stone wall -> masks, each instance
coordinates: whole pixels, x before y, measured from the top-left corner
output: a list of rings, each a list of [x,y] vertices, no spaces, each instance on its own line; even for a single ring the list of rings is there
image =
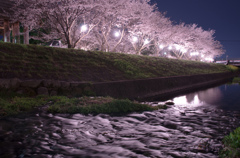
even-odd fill
[[[91,92],[91,85],[90,83],[80,82],[67,82],[63,81],[45,80],[20,80],[16,78],[12,79],[0,79],[0,88],[9,91],[15,92],[21,94],[25,94],[30,96],[43,95],[48,95],[52,96],[57,95],[76,96],[79,96],[86,95]]]
[[[219,73],[217,74],[208,74],[187,76],[165,77],[150,79],[120,81],[95,83],[77,82],[54,81],[52,80],[20,80],[16,78],[12,79],[0,79],[0,89],[5,90],[12,91],[21,94],[26,94],[30,96],[43,95],[51,95],[49,96],[58,95],[74,96],[91,95],[106,96],[110,96],[118,98],[126,98],[139,100],[144,99],[150,98],[154,96],[162,96],[173,93],[186,91],[187,90],[198,88],[225,80],[237,75],[233,73]]]

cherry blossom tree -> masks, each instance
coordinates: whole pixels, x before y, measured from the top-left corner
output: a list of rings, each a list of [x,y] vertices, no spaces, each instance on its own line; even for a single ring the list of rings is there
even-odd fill
[[[153,44],[153,41],[156,35],[156,30],[155,32],[156,27],[154,19],[156,16],[154,15],[156,15],[154,11],[157,9],[155,5],[147,5],[143,3],[139,3],[133,8],[132,9],[135,14],[134,16],[138,17],[138,21],[135,22],[134,27],[130,27],[128,30],[129,34],[128,35],[129,41],[131,42],[133,49],[134,47],[135,54],[136,54],[140,55],[142,50],[143,50]]]
[[[165,46],[171,42],[169,41],[172,31],[173,25],[171,20],[165,16],[165,13],[162,13],[158,11],[155,11],[155,12],[154,16],[153,16],[151,21],[154,33],[155,34],[152,34],[153,41],[154,47],[154,52],[153,56],[160,56],[160,52],[164,47]]]
[[[151,5],[149,0],[63,0],[16,0],[14,19],[21,21],[21,23],[30,27],[30,30],[40,30],[38,38],[46,40],[60,39],[68,45],[68,48],[78,48],[88,50],[97,50],[141,55],[144,51],[145,53],[160,57],[161,53],[168,52],[173,57],[178,59],[201,60],[209,59],[224,53],[221,43],[215,40],[214,33],[216,32],[212,30],[205,30],[195,24],[186,24],[182,23],[173,25],[172,21],[166,17],[164,13],[159,12],[156,5]]]
[[[125,26],[127,25],[128,21],[132,21],[131,20],[126,18],[126,12],[127,8],[126,7],[129,3],[129,1],[127,0],[120,1],[116,0],[104,0],[106,1],[101,1],[101,5],[98,9],[100,10],[101,17],[99,18],[100,22],[98,26],[94,28],[93,32],[91,34],[91,39],[95,41],[97,43],[98,47],[99,50],[108,52],[109,51],[115,52],[117,47],[121,43],[123,38],[125,34]]]
[[[224,52],[220,43],[214,39],[214,35],[215,31],[211,30],[206,31],[199,27],[195,24],[187,25],[183,23],[181,23],[181,24],[173,26],[171,29],[171,35],[169,36],[168,49],[172,54],[173,52],[173,56],[179,59],[200,60],[201,60],[205,59],[207,55],[209,57],[207,58],[212,58],[216,56],[222,55]]]
[[[98,26],[94,28],[94,30],[91,34],[91,38],[94,37],[96,42],[98,43],[99,50],[105,51],[118,52],[124,52],[123,49],[127,47],[120,46],[124,43],[125,46],[132,43],[128,42],[126,37],[132,36],[131,35],[130,30],[133,30],[137,25],[141,23],[142,24],[144,23],[144,19],[142,17],[143,13],[147,14],[153,12],[153,8],[154,7],[149,4],[150,0],[121,0],[123,1],[115,0],[105,0],[102,4],[101,8],[102,10],[102,14],[101,12],[102,17],[100,18],[101,20]],[[146,12],[148,8],[149,12]]]
[[[96,11],[97,6],[95,5],[94,0],[40,0],[42,1],[36,0],[15,0],[17,1],[16,5],[14,9],[16,9],[15,13],[14,18],[20,21],[26,25],[30,26],[31,30],[38,29],[45,30],[40,32],[42,34],[39,36],[46,40],[55,39],[60,39],[67,43],[68,48],[75,48],[78,43],[85,37],[89,34],[92,29],[99,23],[97,9]]]

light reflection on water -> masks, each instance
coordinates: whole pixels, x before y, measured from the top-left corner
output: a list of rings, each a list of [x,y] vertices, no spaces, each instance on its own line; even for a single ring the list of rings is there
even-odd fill
[[[176,105],[190,108],[202,106],[213,106],[218,109],[233,111],[240,111],[240,95],[239,97],[240,88],[239,84],[234,84],[230,85],[224,85],[217,87],[193,93],[188,94],[183,96],[176,97],[172,100],[175,104]]]
[[[220,88],[216,87],[218,88],[213,88],[202,91],[197,92],[189,94],[182,96],[176,97],[171,101],[173,101],[175,105],[183,107],[191,108],[195,108],[201,106],[217,105],[215,103],[222,97],[222,93],[220,89]]]
[[[86,116],[78,114],[72,115],[60,114],[54,115],[41,111],[37,113],[6,118],[0,121],[0,156],[17,157],[25,158],[34,157],[52,157],[56,158],[65,157],[98,157],[102,158],[123,157],[135,157],[139,158],[152,157],[161,158],[172,157],[217,158],[223,136],[227,134],[240,125],[240,110],[234,110],[240,100],[236,93],[240,91],[240,86],[236,85],[225,85],[218,87],[209,89],[189,94],[171,99],[175,104],[166,110],[159,110],[151,112],[134,113],[123,116],[111,116],[102,114],[95,116]],[[149,102],[148,104],[154,105],[163,104],[160,102]]]

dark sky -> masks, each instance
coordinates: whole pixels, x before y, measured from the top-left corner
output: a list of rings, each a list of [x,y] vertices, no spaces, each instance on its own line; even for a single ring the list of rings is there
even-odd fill
[[[226,54],[228,57],[228,59],[233,58],[240,58],[240,0],[151,0],[159,5],[157,6],[161,12],[167,12],[167,16],[173,21],[178,23],[181,22],[185,22],[186,24],[190,24],[195,23],[202,27],[204,30],[212,29],[216,31],[215,35],[215,39],[221,42],[224,47],[226,51],[225,55],[223,55],[218,59],[226,59]]]

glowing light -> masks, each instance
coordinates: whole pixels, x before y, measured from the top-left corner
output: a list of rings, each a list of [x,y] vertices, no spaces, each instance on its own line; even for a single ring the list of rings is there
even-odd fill
[[[81,28],[81,32],[86,32],[88,28],[87,25],[82,25]]]
[[[168,53],[164,52],[164,56],[165,55]]]
[[[180,51],[179,50],[182,48],[178,45],[176,45],[176,50]]]
[[[171,50],[172,50],[172,46],[169,46],[168,49]]]
[[[163,45],[159,45],[159,48],[162,49],[165,47]]]
[[[187,98],[187,96],[182,96],[174,98],[173,101],[174,102],[176,106],[181,107],[189,107],[187,108],[201,106],[203,103],[199,98],[198,94],[194,96],[195,97],[191,99],[193,100],[189,101]]]
[[[181,51],[182,53],[186,53],[188,51],[186,49],[182,48]]]
[[[82,47],[81,49],[87,51],[88,49],[86,47]]]
[[[206,61],[213,62],[214,60],[215,59],[209,58],[205,58]]]
[[[120,32],[115,32],[114,36],[115,34],[115,37],[119,37],[120,36]]]
[[[189,54],[192,56],[196,56],[200,54],[197,52],[193,52]]]
[[[138,40],[139,39],[135,36],[132,38],[133,42],[137,42]]]
[[[144,42],[145,45],[150,43],[150,42],[147,38]]]

